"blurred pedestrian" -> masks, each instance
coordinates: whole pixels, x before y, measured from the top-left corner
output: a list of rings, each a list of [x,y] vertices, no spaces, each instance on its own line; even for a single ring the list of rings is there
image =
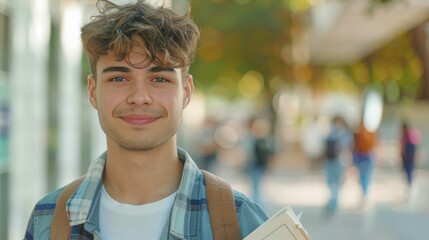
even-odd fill
[[[370,185],[372,181],[373,171],[375,163],[375,149],[377,142],[377,135],[376,131],[369,131],[366,127],[363,122],[358,126],[358,128],[354,135],[354,142],[353,153],[354,163],[358,170],[359,174],[359,180],[362,192],[362,206],[365,207],[368,202],[368,197]]]
[[[197,150],[199,155],[199,165],[201,169],[213,171],[214,164],[216,163],[218,150],[219,147],[215,139],[215,134],[217,129],[218,121],[213,117],[209,116],[205,118],[200,134],[198,138],[197,146]]]
[[[322,161],[323,163],[324,139],[326,133],[323,133],[320,118],[318,115],[314,115],[307,118],[303,125],[302,133],[301,138],[301,147],[303,151],[306,156],[310,161],[310,166],[312,170],[320,169]]]
[[[325,167],[326,181],[329,191],[330,195],[327,203],[325,207],[326,213],[330,214],[335,212],[338,207],[338,198],[341,187],[342,186],[344,169],[347,156],[347,151],[350,151],[350,147],[352,146],[353,136],[346,123],[343,118],[339,116],[335,116],[332,120],[331,126],[328,135],[325,140],[325,156],[324,154],[325,161],[324,163]]]
[[[400,152],[402,163],[402,168],[405,173],[407,183],[409,192],[411,191],[413,180],[413,174],[415,169],[416,153],[421,140],[421,135],[419,130],[415,128],[410,128],[408,121],[403,121],[402,126],[402,131],[400,139]]]
[[[248,165],[247,167],[248,173],[251,178],[251,187],[252,191],[251,196],[252,200],[257,203],[262,204],[264,200],[261,191],[261,181],[265,173],[268,166],[269,162],[272,157],[273,151],[272,142],[270,138],[271,134],[271,125],[268,119],[261,117],[254,117],[249,120],[248,127],[247,146],[248,144]]]

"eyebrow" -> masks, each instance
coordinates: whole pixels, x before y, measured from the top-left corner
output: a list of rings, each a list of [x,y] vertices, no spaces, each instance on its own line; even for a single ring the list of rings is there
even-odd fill
[[[113,67],[108,67],[104,69],[103,69],[102,73],[113,72],[131,72],[131,70],[129,68],[120,66],[111,66]]]
[[[112,66],[104,69],[103,69],[102,73],[113,72],[125,72],[127,73],[132,71],[127,67],[119,66]],[[149,68],[149,71],[153,73],[162,72],[175,72],[175,69],[171,67],[165,66],[155,66],[151,68]]]
[[[165,66],[155,66],[149,69],[149,71],[153,73],[162,72],[175,72],[175,69],[171,67]]]

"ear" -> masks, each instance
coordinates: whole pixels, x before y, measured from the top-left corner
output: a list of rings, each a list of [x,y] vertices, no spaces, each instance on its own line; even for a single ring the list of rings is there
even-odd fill
[[[184,88],[183,105],[183,109],[185,109],[189,103],[191,99],[192,95],[194,91],[194,88],[193,79],[192,75],[188,74],[184,77]]]
[[[87,89],[89,100],[92,106],[96,109],[97,109],[96,94],[96,81],[95,77],[91,74],[87,76]]]

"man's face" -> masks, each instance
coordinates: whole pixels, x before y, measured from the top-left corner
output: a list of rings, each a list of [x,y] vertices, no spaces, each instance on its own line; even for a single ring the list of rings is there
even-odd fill
[[[138,63],[144,64],[145,56],[141,54],[142,50],[137,47],[130,54],[129,59],[134,67],[129,65],[126,61],[118,61],[113,53],[100,57],[96,64],[96,78],[90,74],[88,78],[88,92],[91,104],[97,110],[101,127],[107,136],[108,144],[117,144],[124,149],[136,151],[153,149],[166,143],[176,144],[175,137],[181,122],[182,112],[189,102],[194,88],[191,75],[183,76],[181,69],[152,64],[138,67]]]

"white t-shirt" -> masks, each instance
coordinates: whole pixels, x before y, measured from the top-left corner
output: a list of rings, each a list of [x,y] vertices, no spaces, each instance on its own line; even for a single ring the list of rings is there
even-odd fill
[[[100,235],[103,240],[119,240],[123,239],[130,240],[138,239],[157,240],[161,238],[161,235],[170,215],[171,210],[176,194],[176,192],[167,197],[156,202],[140,205],[133,205],[120,203],[110,197],[103,186],[102,189],[100,203]]]

